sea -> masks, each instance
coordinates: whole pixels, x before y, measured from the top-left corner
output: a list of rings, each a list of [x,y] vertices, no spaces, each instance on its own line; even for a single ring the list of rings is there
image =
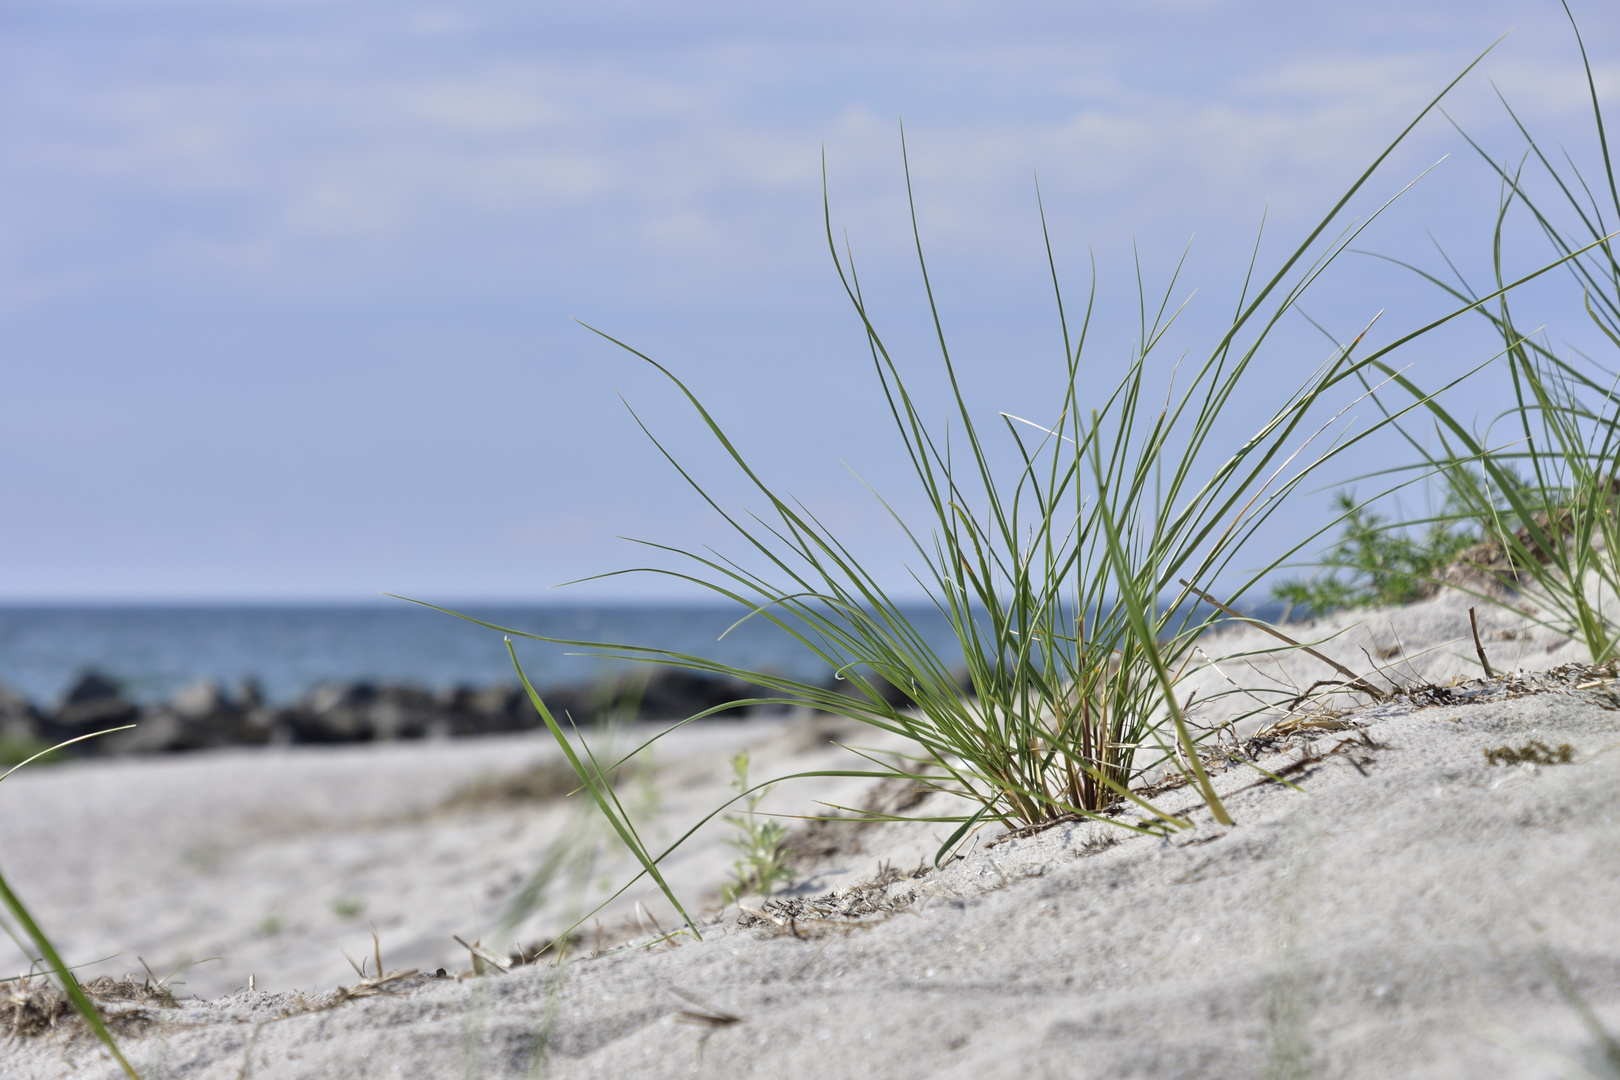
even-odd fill
[[[229,688],[253,679],[271,704],[287,704],[320,684],[362,682],[410,684],[430,689],[517,683],[502,632],[419,605],[402,603],[310,604],[0,605],[0,685],[49,708],[81,677],[91,670],[120,682],[127,696],[143,704],[155,703],[197,680],[218,681]],[[739,622],[746,608],[697,604],[510,605],[445,605],[481,621],[546,638],[634,645],[699,656],[745,670],[774,672],[810,682],[829,678],[830,667],[789,633],[758,616]],[[514,637],[514,648],[528,678],[538,687],[589,683],[610,676],[617,665],[583,648]],[[914,628],[947,662],[960,651],[948,622],[936,608],[922,602],[902,609]],[[1281,608],[1263,604],[1251,613],[1276,620]]]
[[[401,602],[396,604],[310,605],[92,605],[0,606],[0,684],[43,706],[53,706],[85,672],[94,671],[119,681],[128,696],[143,704],[163,700],[188,683],[206,679],[232,686],[255,679],[270,703],[285,704],[323,682],[406,683],[431,689],[517,683],[502,633],[435,610]],[[700,656],[736,667],[819,681],[831,674],[827,665],[787,633],[759,616],[736,625],[746,608],[689,604],[529,606],[489,605],[453,606],[459,612],[499,626],[551,638],[637,645]],[[586,683],[609,676],[614,665],[579,648],[515,638],[515,649],[527,675],[537,687]],[[956,640],[939,611],[921,605],[907,610],[907,616],[934,648],[948,651]]]

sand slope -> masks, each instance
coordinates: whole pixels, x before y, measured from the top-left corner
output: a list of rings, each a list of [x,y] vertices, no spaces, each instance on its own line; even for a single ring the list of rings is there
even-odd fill
[[[260,992],[152,1012],[145,1033],[125,1041],[143,1075],[181,1078],[626,1076],[1301,1077],[1521,1077],[1610,1075],[1581,1008],[1620,1034],[1620,699],[1606,670],[1539,680],[1506,680],[1360,708],[1357,728],[1286,743],[1262,763],[1274,770],[1318,756],[1290,774],[1304,794],[1236,766],[1216,776],[1237,824],[1225,830],[1194,809],[1198,830],[1160,840],[1084,822],[998,842],[988,829],[941,870],[907,876],[944,827],[901,824],[866,830],[825,855],[811,882],[767,907],[783,925],[731,909],[714,915],[701,940],[476,978],[402,980],[383,993],[308,1012],[341,971],[294,994]],[[823,733],[738,726],[693,737],[692,757],[670,748],[666,769],[709,767],[704,784],[662,786],[698,802],[723,786],[723,752],[741,739],[784,762],[827,754]],[[7,1077],[115,1076],[93,1043],[60,1035],[16,1042],[0,1050]],[[8,835],[0,858],[48,924],[72,888],[41,858],[27,866]],[[1489,766],[1485,750],[1534,740],[1572,746],[1571,764]],[[401,920],[425,894],[403,891],[424,866],[383,844],[369,873],[398,889]],[[88,913],[107,907],[91,890],[69,921],[75,953],[117,935]],[[1429,644],[1457,630],[1455,597],[1383,617],[1429,624]],[[4,814],[35,813],[53,797],[43,779],[5,794]],[[724,869],[723,849],[712,836],[689,865],[688,888]],[[388,966],[419,965],[392,950],[411,936],[379,925]],[[413,782],[429,803],[448,766],[442,761]],[[1566,658],[1494,621],[1539,660]],[[530,847],[490,848],[480,858],[533,861]],[[172,889],[172,898],[229,890],[224,881]],[[358,754],[348,767],[383,776],[392,767]],[[1464,658],[1439,648],[1428,663],[1467,669]],[[370,939],[350,925],[344,942],[354,956]],[[1186,790],[1165,795],[1167,807],[1193,810]],[[817,918],[838,908],[873,913],[853,918]],[[97,887],[137,892],[135,881],[107,881]],[[841,894],[815,905],[802,899],[837,887]]]

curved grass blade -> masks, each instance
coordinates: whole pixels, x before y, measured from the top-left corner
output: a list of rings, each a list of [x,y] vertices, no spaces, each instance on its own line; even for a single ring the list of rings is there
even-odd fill
[[[0,873],[0,901],[33,943],[71,1003],[130,1080],[139,1080],[138,1074],[124,1056],[96,1008],[28,910]],[[127,729],[136,725],[126,726],[93,733],[68,740],[38,754],[0,775],[0,782],[29,762],[54,751],[84,740]]]
[[[520,680],[531,701],[577,775],[621,840],[655,882],[696,938],[701,939],[701,933],[659,871],[657,862],[649,856],[633,824],[624,812],[605,775],[592,759],[592,768],[586,768],[570,741],[527,677],[508,637],[506,646]]]
[[[136,724],[127,724],[119,727],[91,733],[70,739],[35,754],[0,774],[0,781],[4,781],[9,776],[25,766],[56,751],[86,740],[134,728]]]
[[[95,1007],[54,947],[8,884],[0,874],[0,901],[35,945],[69,1000],[130,1080],[139,1080],[138,1074],[121,1052],[114,1038]]]

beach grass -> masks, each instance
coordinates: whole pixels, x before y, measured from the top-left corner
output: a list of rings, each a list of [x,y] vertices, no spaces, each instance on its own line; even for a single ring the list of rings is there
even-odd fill
[[[1509,407],[1480,433],[1464,423],[1440,396],[1425,393],[1413,381],[1380,363],[1381,369],[1423,403],[1433,418],[1438,450],[1433,451],[1403,424],[1396,424],[1418,455],[1417,469],[1443,479],[1457,521],[1479,522],[1489,543],[1474,560],[1487,575],[1517,591],[1531,585],[1539,611],[1526,617],[1583,643],[1594,663],[1620,656],[1620,380],[1613,368],[1571,347],[1560,350],[1544,331],[1522,331],[1509,291],[1502,289],[1510,223],[1520,211],[1549,243],[1557,264],[1565,268],[1599,337],[1620,355],[1620,264],[1611,241],[1620,225],[1620,196],[1595,77],[1575,20],[1565,3],[1584,66],[1600,170],[1593,183],[1566,151],[1555,156],[1539,143],[1503,97],[1502,104],[1524,141],[1515,160],[1499,160],[1464,131],[1463,136],[1500,181],[1502,193],[1491,239],[1496,290],[1475,308],[1499,334],[1511,394]],[[1400,262],[1457,300],[1481,298],[1448,257],[1449,278]],[[1483,601],[1517,606],[1521,601],[1494,589],[1474,590]]]
[[[495,932],[502,941],[515,932],[523,922],[552,902],[560,900],[571,919],[586,910],[592,888],[599,884],[598,870],[603,858],[623,846],[621,835],[599,808],[587,802],[576,802],[568,820],[553,836],[539,862],[504,907]],[[628,785],[632,790],[612,800],[613,813],[623,812],[623,831],[640,839],[635,822],[657,819],[660,801],[650,749],[645,749],[595,776],[598,782],[615,791]],[[641,683],[631,679],[628,689],[607,680],[599,684],[588,720],[597,733],[596,753],[612,756],[623,729],[640,705]],[[549,762],[494,787],[506,796],[532,797],[537,788],[553,798],[581,791],[580,777],[567,762]],[[547,945],[560,951],[568,943],[570,930]],[[474,789],[476,796],[488,800],[491,785],[483,784]],[[597,754],[588,752],[583,761],[594,762]],[[455,797],[465,803],[472,791]]]
[[[587,648],[602,657],[674,666],[762,685],[767,695],[737,704],[792,704],[845,715],[916,748],[910,757],[867,755],[868,768],[792,775],[900,779],[967,799],[969,811],[936,819],[956,825],[935,860],[984,823],[1013,827],[1074,816],[1153,832],[1193,828],[1191,816],[1165,812],[1131,788],[1148,769],[1184,776],[1216,823],[1231,821],[1205,770],[1202,739],[1177,691],[1218,612],[1191,601],[1216,589],[1216,607],[1231,605],[1314,536],[1260,566],[1238,570],[1234,557],[1304,479],[1378,430],[1328,434],[1393,351],[1500,296],[1546,268],[1481,297],[1465,296],[1437,318],[1358,356],[1365,333],[1328,356],[1294,388],[1275,395],[1264,423],[1235,437],[1218,420],[1237,394],[1262,399],[1251,369],[1282,320],[1379,212],[1345,223],[1346,208],[1413,129],[1484,55],[1434,97],[1270,272],[1260,272],[1258,238],[1230,321],[1193,363],[1159,358],[1176,316],[1177,273],[1151,293],[1137,271],[1139,330],[1123,379],[1096,393],[1096,272],[1079,308],[1066,302],[1051,238],[1042,217],[1065,383],[1049,415],[1032,420],[1000,413],[988,428],[967,400],[934,297],[907,164],[911,232],[936,343],[935,364],[948,405],[945,427],[930,422],[866,301],[850,251],[840,249],[824,182],[823,222],[835,270],[866,336],[874,374],[928,513],[912,523],[878,500],[904,531],[914,556],[909,572],[955,632],[949,652],[931,649],[875,571],[814,516],[766,482],[701,401],[673,371],[620,339],[595,331],[651,366],[676,388],[768,511],[756,517],[733,514],[635,418],[682,478],[732,528],[743,550],[736,558],[648,543],[649,548],[687,560],[688,569],[640,568],[701,586],[740,605],[743,617],[768,619],[818,657],[843,685],[836,688],[738,668],[698,656],[632,645],[548,638],[501,626],[505,633]],[[640,846],[594,759],[578,756],[525,677],[532,698],[599,805],[665,893],[656,855]],[[998,427],[1012,450],[1013,467],[988,441]],[[1129,803],[1146,814],[1146,825],[1110,813]],[[1170,390],[1160,406],[1149,389],[1168,377]],[[723,805],[675,841],[675,845],[725,809]]]

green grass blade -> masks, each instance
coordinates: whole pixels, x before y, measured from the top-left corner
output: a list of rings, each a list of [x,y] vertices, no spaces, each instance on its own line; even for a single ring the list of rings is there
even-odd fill
[[[1,874],[0,877],[0,900],[36,947],[71,1003],[130,1080],[139,1080],[138,1074],[124,1056],[96,1008],[44,933]]]
[[[70,739],[35,754],[0,774],[0,782],[4,780],[23,767],[56,751],[86,740],[134,728],[136,724],[129,724],[115,728],[91,733]]]
[[[34,944],[71,1003],[127,1076],[134,1080],[139,1080],[137,1073],[124,1056],[96,1008],[40,927],[4,878],[0,874],[0,901]],[[65,741],[30,758],[0,775],[1,782],[24,765],[57,750],[84,740],[128,729],[136,725],[125,726],[92,733]]]
[[[525,674],[509,638],[506,646],[519,678],[531,701],[577,775],[621,840],[642,866],[645,873],[652,878],[694,935],[701,940],[701,933],[659,871],[657,861],[650,858],[635,829],[609,791],[603,791],[608,785],[606,778],[595,769],[588,769],[580,759],[571,742]]]

